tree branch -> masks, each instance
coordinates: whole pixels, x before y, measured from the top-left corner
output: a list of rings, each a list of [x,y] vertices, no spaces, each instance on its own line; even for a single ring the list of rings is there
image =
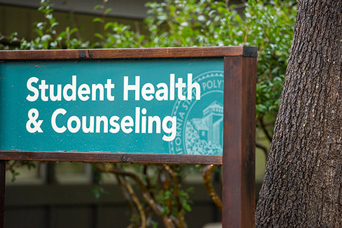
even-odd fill
[[[263,120],[263,115],[260,119],[259,117],[259,122],[262,129],[264,133],[269,141],[270,142],[272,141],[272,137],[269,133],[265,124]]]
[[[121,191],[130,210],[132,214],[138,214],[138,211],[137,213],[135,206],[134,208],[134,203],[132,202],[133,200],[131,196],[127,190],[125,188],[122,180],[120,179],[125,178],[119,175],[115,174],[114,174],[116,177]]]
[[[103,165],[103,163],[91,163],[94,167],[98,168],[100,171],[129,177],[133,179],[140,187],[144,198],[149,205],[155,213],[159,216],[163,216],[162,211],[163,213],[163,207],[157,203],[156,203],[154,199],[150,194],[140,177],[133,173],[120,170],[119,169],[115,167],[109,168]],[[179,226],[180,223],[177,218],[171,215],[170,218],[175,225]]]
[[[218,167],[215,165],[209,165],[205,167],[202,172],[202,176],[203,178],[204,184],[208,193],[217,207],[219,207],[222,211],[222,202],[220,198],[213,187],[211,180],[212,172]]]
[[[266,157],[266,161],[268,157],[268,148],[261,144],[256,142],[256,147],[262,150],[263,150],[264,153]]]
[[[165,169],[170,175],[172,179],[174,187],[174,195],[177,206],[177,216],[180,223],[180,228],[184,228],[185,226],[184,214],[182,211],[182,206],[180,201],[179,190],[179,185],[177,175],[171,168],[169,165],[165,164],[163,164],[163,166]]]
[[[129,193],[132,198],[133,201],[136,205],[138,209],[140,216],[141,224],[141,228],[146,228],[146,216],[143,208],[141,204],[132,187],[124,178],[124,183]]]
[[[11,164],[8,163],[6,167],[6,171],[9,170],[10,170],[16,165],[18,161],[13,161],[13,163]]]

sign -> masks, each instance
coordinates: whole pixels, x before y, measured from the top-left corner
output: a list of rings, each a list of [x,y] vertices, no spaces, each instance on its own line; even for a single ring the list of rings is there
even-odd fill
[[[74,151],[87,152],[92,151],[138,153],[188,154],[203,155],[222,155],[223,141],[223,57],[219,58],[179,59],[115,60],[79,61],[69,60],[53,61],[49,60],[32,62],[24,61],[6,62],[0,65],[1,85],[1,106],[3,111],[1,117],[0,150],[41,151]]]
[[[223,200],[222,223],[224,228],[254,227],[255,195],[254,191],[255,127],[256,65],[257,49],[252,47],[197,47],[190,48],[114,49],[88,50],[16,51],[0,51],[0,139],[0,227],[3,227],[5,183],[5,160],[67,161],[153,163],[210,164],[222,165],[223,181],[222,196]]]

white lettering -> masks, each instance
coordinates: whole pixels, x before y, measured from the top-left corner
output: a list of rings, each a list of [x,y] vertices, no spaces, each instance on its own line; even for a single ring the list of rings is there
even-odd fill
[[[73,75],[72,78],[72,84],[69,84],[65,85],[64,89],[63,90],[63,96],[66,101],[75,101],[76,99],[76,79],[77,81],[76,75]],[[71,90],[71,95],[68,95],[68,90]]]
[[[168,134],[172,134],[168,136],[165,135],[161,138],[165,141],[170,141],[174,140],[174,139],[176,135],[176,118],[175,116],[171,117],[172,116],[166,116],[163,120],[162,125],[163,131]],[[172,123],[170,127],[168,127],[168,122]]]
[[[39,92],[38,89],[32,86],[32,83],[36,83],[40,80],[39,79],[35,77],[31,77],[27,82],[27,89],[35,94],[33,96],[29,95],[26,98],[28,101],[33,102],[37,100],[39,96]]]
[[[95,101],[96,101],[96,97],[97,93],[96,95],[97,92],[95,91],[99,90],[99,100],[102,101],[104,100],[104,89],[102,84],[92,84],[92,100]]]
[[[147,100],[145,101],[150,101],[154,98],[152,94],[156,93],[155,92],[154,86],[150,83],[146,83],[142,88],[142,91],[141,91],[143,99]]]
[[[133,85],[128,85],[128,76],[124,76],[124,94],[123,98],[125,101],[128,100],[128,91],[131,90],[135,91],[135,100],[140,100],[140,76],[136,76],[135,79],[135,84]]]
[[[107,100],[112,101],[114,101],[114,97],[115,98],[112,94],[111,92],[113,88],[114,90],[115,86],[116,85],[112,84],[111,79],[107,79],[107,84],[106,82],[105,87],[107,91]]]
[[[79,130],[81,126],[81,124],[80,119],[76,116],[72,116],[68,119],[67,124],[67,126],[68,130],[72,133],[77,133]],[[75,127],[71,126],[74,125],[71,123],[75,122],[76,123]]]
[[[122,118],[121,123],[121,129],[124,133],[128,133],[127,134],[132,132],[133,130],[132,128],[134,124],[133,121],[132,117],[128,116],[126,116]]]
[[[60,109],[55,110],[53,114],[52,113],[51,121],[51,125],[54,131],[58,133],[62,133],[66,131],[66,127],[65,126],[61,127],[58,127],[56,123],[56,119],[59,114],[65,115],[68,112],[64,109],[62,108],[58,108]]]
[[[85,101],[89,100],[90,88],[87,84],[81,84],[79,88],[78,89],[78,96],[81,101]]]
[[[186,83],[183,83],[183,79],[182,78],[178,78],[178,80],[176,84],[175,85],[175,86],[178,90],[178,96],[179,100],[185,100],[186,98],[183,94],[183,88],[187,87],[186,86]]]
[[[195,89],[196,99],[195,97],[196,100],[200,100],[201,95],[200,94],[200,86],[197,82],[193,83],[192,80],[192,75],[190,72],[188,75],[188,87],[187,98],[188,100],[192,100],[192,92],[193,88]]]

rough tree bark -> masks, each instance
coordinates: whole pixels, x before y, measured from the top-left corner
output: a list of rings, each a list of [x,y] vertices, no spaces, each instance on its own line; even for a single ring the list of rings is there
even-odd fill
[[[256,214],[256,227],[342,227],[342,0],[299,0],[292,48],[288,63],[288,67],[273,139],[263,186],[261,191]]]

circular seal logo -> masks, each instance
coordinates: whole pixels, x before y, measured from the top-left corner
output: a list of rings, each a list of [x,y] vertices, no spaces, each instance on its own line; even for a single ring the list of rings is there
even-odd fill
[[[196,99],[182,101],[178,99],[175,103],[172,112],[172,116],[176,116],[177,120],[176,135],[175,139],[169,143],[169,150],[171,154],[182,154],[205,155],[215,155],[222,154],[223,149],[223,90],[224,86],[223,79],[223,71],[210,71],[201,74],[194,78],[192,82],[197,82],[201,88],[201,96],[200,100],[194,100]],[[182,91],[187,95],[186,94],[186,90]]]

